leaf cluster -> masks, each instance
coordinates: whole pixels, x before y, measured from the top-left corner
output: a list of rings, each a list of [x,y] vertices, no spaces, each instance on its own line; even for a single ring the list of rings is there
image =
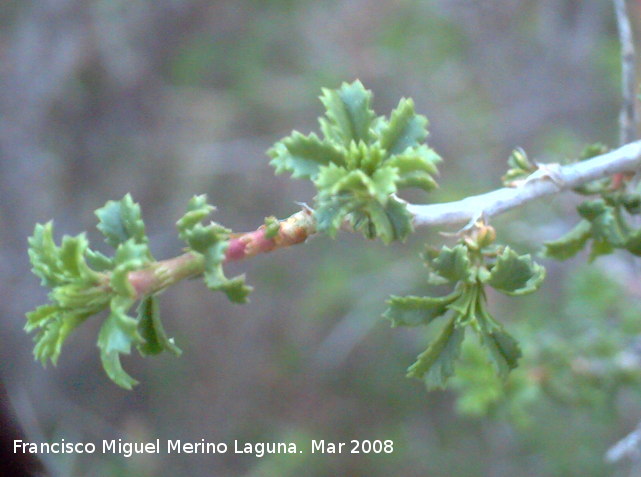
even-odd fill
[[[109,202],[95,212],[100,222],[97,227],[104,236],[106,243],[114,249],[113,256],[107,256],[98,251],[90,249],[85,233],[74,237],[64,236],[60,246],[56,245],[53,238],[53,224],[36,225],[33,236],[29,238],[29,253],[34,273],[41,278],[42,285],[51,289],[49,296],[51,303],[40,307],[27,314],[27,323],[25,329],[29,332],[36,331],[34,354],[44,365],[48,359],[56,365],[63,345],[69,334],[89,317],[104,310],[110,311],[99,331],[98,342],[103,367],[110,378],[119,385],[128,389],[137,382],[123,370],[120,360],[121,353],[129,354],[133,344],[143,353],[152,353],[168,349],[175,353],[179,352],[172,340],[166,338],[157,314],[157,307],[150,296],[139,308],[139,315],[137,319],[128,316],[128,311],[134,303],[136,294],[128,279],[128,273],[141,268],[153,261],[139,207],[128,194],[122,200]]]
[[[501,179],[503,183],[506,187],[512,186],[519,181],[524,180],[537,170],[537,166],[530,161],[525,151],[521,148],[517,148],[513,150],[508,159],[508,170],[504,176]]]
[[[427,118],[415,113],[413,100],[403,98],[388,118],[377,116],[371,108],[372,94],[357,80],[350,84],[344,83],[337,90],[323,89],[320,99],[326,110],[325,116],[319,119],[322,138],[313,133],[306,136],[296,131],[273,146],[268,152],[277,173],[290,172],[294,178],[308,178],[316,185],[315,214],[319,231],[334,236],[345,221],[368,238],[380,237],[386,243],[405,238],[412,230],[411,217],[403,203],[393,195],[402,188],[415,187],[428,191],[436,187],[435,177],[440,157],[423,142],[427,136]]]
[[[481,224],[472,237],[464,237],[453,249],[445,246],[438,250],[429,249],[423,256],[430,272],[429,282],[434,285],[450,284],[454,288],[446,296],[391,296],[384,316],[392,321],[392,326],[433,326],[440,317],[444,323],[425,351],[418,356],[417,360],[408,370],[408,376],[424,379],[428,389],[445,387],[447,381],[454,373],[455,363],[459,357],[466,330],[471,328],[477,335],[499,377],[504,379],[516,365],[521,353],[517,342],[489,312],[487,306],[486,287],[489,286],[502,293],[509,295],[523,295],[533,292],[539,287],[545,276],[545,269],[531,260],[530,255],[519,255],[508,247],[492,245],[494,234],[490,227]]]
[[[623,249],[637,256],[641,255],[641,228],[632,225],[631,217],[641,214],[641,194],[637,192],[629,192],[621,188],[614,190],[611,178],[591,182],[574,189],[578,193],[589,196],[597,195],[600,197],[584,201],[577,208],[578,213],[582,219],[573,229],[559,239],[545,242],[543,253],[545,257],[563,260],[573,257],[590,243],[590,262],[601,255],[610,254],[616,249]],[[587,147],[578,160],[584,160],[607,151],[604,145],[595,144]]]
[[[166,350],[178,356],[182,352],[166,333],[161,322],[156,294],[163,289],[171,278],[166,270],[156,262],[150,250],[139,205],[128,194],[118,201],[110,201],[95,212],[99,220],[97,227],[114,251],[111,257],[90,248],[85,233],[74,237],[64,236],[59,247],[53,239],[53,224],[36,225],[33,236],[29,238],[29,253],[34,273],[41,278],[42,285],[51,289],[49,296],[50,302],[27,313],[26,332],[36,332],[34,354],[44,365],[48,360],[56,364],[65,341],[72,331],[91,316],[107,310],[108,314],[101,326],[97,341],[104,370],[115,383],[128,390],[138,382],[124,371],[120,360],[121,354],[129,354],[134,345],[142,356],[158,354]],[[200,223],[214,208],[206,203],[206,196],[197,196],[190,201],[187,212],[177,223],[180,236],[187,242],[191,253],[201,257],[204,264],[204,279],[209,288],[223,291],[233,302],[244,302],[251,288],[244,285],[243,276],[227,280],[221,268],[229,241],[229,230],[213,222],[206,225]],[[144,268],[149,270],[157,284],[149,293],[141,297],[130,281],[130,273]],[[137,301],[136,316],[130,316],[129,312]]]
[[[239,276],[229,279],[225,276],[222,266],[228,246],[231,231],[221,225],[214,222],[204,225],[200,222],[216,209],[207,203],[206,195],[200,195],[192,198],[188,204],[187,212],[177,223],[180,238],[187,243],[191,252],[200,255],[204,258],[204,279],[207,287],[213,291],[221,291],[225,293],[230,301],[237,303],[247,303],[247,297],[252,289],[246,285],[244,275]]]

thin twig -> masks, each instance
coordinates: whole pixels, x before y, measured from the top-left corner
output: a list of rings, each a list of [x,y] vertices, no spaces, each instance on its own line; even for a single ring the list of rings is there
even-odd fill
[[[606,454],[606,461],[612,463],[618,462],[625,458],[628,458],[634,460],[638,460],[641,455],[641,421],[635,429],[611,447]]]
[[[479,195],[473,196],[454,202],[424,205],[408,204],[408,209],[414,217],[415,227],[449,225],[468,222],[481,214],[488,218],[502,213],[539,198],[574,188],[587,182],[611,176],[617,173],[636,171],[641,165],[641,141],[636,141],[605,154],[570,165],[560,167],[548,174],[540,174],[535,178],[525,181],[521,186],[513,188],[503,188]],[[551,164],[546,168],[552,170]]]
[[[622,82],[622,94],[623,98],[622,107],[620,115],[620,143],[625,144],[635,140],[637,136],[636,86],[635,50],[631,26],[626,5],[626,0],[614,0],[621,50]]]

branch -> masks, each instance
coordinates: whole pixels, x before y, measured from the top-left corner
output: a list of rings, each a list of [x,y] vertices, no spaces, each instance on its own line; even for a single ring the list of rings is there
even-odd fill
[[[504,188],[479,195],[468,197],[459,201],[439,204],[421,205],[408,204],[408,209],[414,217],[414,223],[416,227],[448,225],[469,221],[483,215],[487,217],[498,215],[539,198],[571,189],[588,182],[607,177],[620,172],[633,172],[641,166],[641,141],[635,141],[610,152],[585,161],[566,166],[555,164],[540,168],[521,185],[514,188]]]
[[[516,188],[503,188],[480,195],[471,196],[455,202],[424,205],[406,204],[416,227],[450,225],[469,221],[481,216],[490,217],[518,207],[536,199],[570,189],[591,181],[611,176],[621,172],[633,171],[641,165],[641,141],[636,141],[605,154],[567,166],[555,164],[542,167]],[[252,232],[233,234],[226,252],[225,262],[237,261],[260,254],[302,243],[316,232],[316,223],[310,210],[306,208],[277,223],[279,227],[273,236],[269,234],[265,225]],[[157,262],[144,269],[129,272],[129,281],[136,291],[137,299],[157,292],[181,280],[203,273],[204,263],[202,256],[187,253],[174,258]]]
[[[637,123],[636,102],[636,84],[635,75],[636,71],[635,62],[635,52],[631,26],[626,6],[626,0],[614,0],[621,50],[622,78],[622,89],[623,101],[620,116],[620,121],[621,135],[620,140],[622,145],[636,139],[637,135],[636,127]]]
[[[611,447],[609,449],[606,454],[605,458],[607,462],[614,463],[620,461],[625,458],[628,458],[632,460],[638,460],[641,455],[641,423],[639,423],[635,429]]]
[[[278,222],[278,230],[269,232],[268,227],[264,225],[252,232],[232,234],[225,255],[225,262],[237,261],[257,255],[304,242],[308,237],[316,232],[316,224],[310,209],[305,208],[286,219]],[[128,274],[128,278],[136,293],[136,300],[164,289],[184,279],[202,274],[204,270],[204,260],[202,255],[186,253],[177,257],[157,262],[144,269],[133,271]],[[109,279],[105,276],[104,284],[109,284]]]

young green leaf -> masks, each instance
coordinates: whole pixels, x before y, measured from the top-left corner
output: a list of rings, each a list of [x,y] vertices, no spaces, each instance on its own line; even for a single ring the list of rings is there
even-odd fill
[[[408,148],[404,153],[393,156],[385,162],[386,165],[397,169],[398,173],[398,178],[395,186],[399,189],[414,187],[427,191],[435,189],[437,184],[433,177],[437,172],[436,164],[441,160],[434,150],[423,145],[412,148]]]
[[[265,239],[273,239],[278,236],[278,234],[280,231],[280,222],[275,216],[265,217],[264,228],[265,226]]]
[[[110,284],[115,293],[121,296],[133,299],[136,298],[136,292],[129,280],[128,276],[129,272],[143,268],[149,261],[149,250],[147,244],[139,243],[133,238],[125,241],[118,246],[115,254],[114,261],[115,266],[111,275]]]
[[[501,179],[503,184],[507,187],[514,185],[516,181],[523,180],[533,173],[537,170],[537,166],[531,163],[525,152],[522,148],[517,148],[513,150],[508,159],[508,171]]]
[[[114,267],[113,259],[104,255],[100,252],[89,249],[85,250],[85,256],[88,266],[94,270],[98,272],[102,272],[110,270]]]
[[[206,271],[205,274],[205,281],[208,288],[213,291],[220,291],[224,292],[230,301],[234,303],[246,303],[248,300],[248,296],[254,288],[245,284],[245,274],[228,279],[223,275],[222,266],[218,266]]]
[[[75,237],[64,236],[59,251],[60,262],[66,276],[70,279],[78,279],[89,283],[94,282],[99,278],[99,274],[89,268],[85,259],[85,255],[89,244],[85,234],[81,234]]]
[[[577,209],[580,215],[590,222],[592,226],[591,233],[595,241],[601,241],[606,242],[616,248],[625,247],[627,231],[619,212],[616,208],[608,204],[602,199],[596,200],[586,201],[579,205]]]
[[[347,214],[358,208],[358,202],[348,195],[344,194],[342,195],[330,196],[319,201],[315,210],[314,215],[317,225],[317,230],[322,233],[325,233],[334,238],[341,226]]]
[[[223,291],[227,296],[230,301],[237,303],[245,303],[252,288],[246,285],[244,281],[244,275],[238,276],[231,279],[227,279],[224,274],[222,267],[228,242],[213,242],[204,250],[199,251],[205,256],[205,266],[204,277],[207,287],[213,291]]]
[[[62,346],[70,333],[89,316],[85,314],[61,313],[54,320],[50,320],[37,337],[34,349],[34,356],[44,365],[48,358],[55,366],[61,352]]]
[[[394,198],[389,198],[385,207],[385,212],[391,226],[393,233],[390,237],[390,241],[397,240],[404,241],[413,231],[412,216],[407,209],[406,205],[400,201]]]
[[[518,361],[522,354],[517,341],[509,334],[501,328],[497,328],[490,331],[485,330],[480,334],[481,340],[481,344],[488,350],[490,359],[501,379],[506,379],[510,371],[518,366]]]
[[[424,379],[428,389],[443,388],[445,387],[447,379],[453,375],[455,362],[459,356],[466,328],[457,326],[456,317],[452,317],[446,324],[441,331],[439,335],[429,346],[425,351],[418,356],[416,362],[408,368],[407,377],[425,378]]]
[[[138,330],[144,342],[138,345],[138,349],[142,355],[155,355],[167,350],[178,356],[183,352],[176,345],[173,338],[168,338],[161,322],[157,296],[149,296],[140,302],[138,309]]]
[[[364,88],[361,81],[357,80],[350,84],[343,83],[338,90],[334,90],[323,88],[320,99],[326,109],[326,119],[320,120],[322,130],[326,139],[348,146],[351,141],[369,143],[370,137],[370,130],[376,114],[370,107],[372,93]]]
[[[99,220],[98,229],[104,234],[106,243],[115,249],[121,244],[129,239],[133,239],[137,243],[147,243],[144,224],[141,217],[140,206],[134,202],[130,194],[126,194],[120,201],[108,201],[102,208],[98,209],[95,213]]]
[[[60,258],[60,252],[53,239],[53,224],[51,221],[43,225],[38,223],[35,227],[33,235],[29,237],[28,242],[30,247],[28,252],[32,266],[32,270],[34,274],[41,278],[41,285],[49,288],[65,282],[66,278]]]
[[[237,303],[245,303],[252,288],[245,285],[244,280],[244,275],[229,279],[225,277],[222,267],[225,257],[225,253],[228,247],[230,230],[214,222],[204,225],[196,222],[193,218],[188,219],[182,218],[177,224],[181,238],[186,241],[193,252],[203,255],[205,263],[204,277],[206,285],[213,291],[223,291],[230,301]],[[191,208],[187,214],[195,218],[194,211],[200,211],[197,216],[204,218],[203,213],[205,209],[214,210],[206,207],[206,199],[202,196],[197,199],[192,199]]]
[[[429,325],[433,321],[447,312],[449,304],[456,299],[459,293],[455,292],[443,297],[395,296],[391,296],[387,302],[388,306],[387,310],[384,312],[383,317],[390,320],[392,327],[405,326]]]
[[[98,338],[98,346],[100,350],[102,364],[108,376],[117,384],[126,389],[130,389],[138,382],[125,372],[120,361],[120,354],[130,354],[131,346],[140,344],[144,342],[138,331],[138,321],[126,315],[133,302],[124,298],[114,297],[111,302],[111,313],[102,325]]]
[[[522,295],[534,292],[538,288],[545,278],[545,268],[534,262],[529,254],[520,256],[507,246],[501,255],[500,255],[491,271],[490,277],[487,283],[498,291],[510,295]]]
[[[574,256],[585,247],[585,245],[591,237],[591,224],[586,220],[581,220],[570,232],[556,240],[544,242],[544,249],[543,254],[545,257],[560,260],[568,259]]]
[[[467,248],[462,243],[451,248],[444,246],[436,257],[432,259],[426,254],[425,258],[428,260],[428,264],[432,272],[439,277],[450,282],[455,282],[459,281],[466,282],[472,282],[474,279],[474,274],[469,260]]]
[[[389,156],[403,153],[406,149],[414,147],[423,142],[428,135],[427,128],[428,121],[426,117],[416,114],[414,108],[414,103],[412,99],[402,98],[397,107],[391,114],[389,122],[380,130],[379,134],[381,147],[387,151]]]
[[[207,203],[207,196],[204,194],[195,196],[189,201],[187,207],[187,212],[177,221],[176,226],[179,232],[179,235],[182,240],[187,241],[187,238],[184,234],[197,224],[216,210],[215,207]]]
[[[66,311],[55,305],[44,305],[31,312],[27,313],[27,324],[24,329],[28,332],[40,330],[34,339],[36,343],[34,347],[34,357],[44,365],[49,359],[55,366],[61,352],[62,346],[69,335],[76,327],[86,320],[90,313],[75,313]]]
[[[59,286],[54,288],[50,293],[50,298],[63,310],[72,310],[76,312],[83,312],[96,313],[105,308],[109,300],[108,294],[106,294],[104,289],[98,286],[88,286],[82,283],[71,283]]]
[[[285,171],[292,173],[292,178],[308,178],[313,180],[319,174],[319,167],[331,164],[342,166],[346,165],[345,150],[326,140],[321,140],[313,133],[307,137],[295,130],[291,136],[274,145],[267,153],[272,159],[269,163],[276,168],[277,175]]]

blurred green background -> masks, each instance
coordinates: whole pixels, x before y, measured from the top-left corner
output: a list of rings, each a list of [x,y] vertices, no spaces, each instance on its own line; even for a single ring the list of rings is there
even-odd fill
[[[479,476],[573,476],[634,475],[636,462],[605,463],[606,450],[635,427],[641,416],[641,288],[635,266],[627,256],[604,257],[588,268],[585,255],[564,264],[545,262],[549,276],[539,294],[511,300],[490,294],[490,308],[523,343],[522,367],[502,387],[472,343],[466,349],[452,391],[427,393],[420,382],[406,379],[403,372],[429,340],[421,331],[393,329],[381,317],[387,295],[415,293],[425,287],[425,272],[417,257],[426,241],[437,245],[447,239],[422,229],[406,243],[387,247],[355,236],[321,237],[299,246],[228,267],[230,274],[244,272],[255,289],[249,305],[236,307],[198,282],[178,284],[161,297],[165,326],[184,351],[182,358],[126,359],[125,366],[141,383],[132,393],[119,389],[104,376],[95,344],[98,322],[86,324],[70,339],[56,368],[43,369],[31,356],[31,338],[23,333],[24,313],[47,299],[28,263],[25,242],[35,223],[54,219],[58,235],[86,231],[98,243],[93,210],[129,191],[141,204],[156,257],[176,256],[181,247],[173,226],[191,196],[205,192],[218,208],[216,219],[235,230],[252,230],[269,214],[284,218],[299,209],[295,202],[312,200],[310,184],[274,175],[264,151],[294,128],[306,133],[317,128],[320,89],[358,78],[373,92],[376,112],[388,114],[402,96],[413,96],[418,110],[430,118],[430,143],[443,157],[439,192],[405,196],[415,202],[447,201],[499,187],[509,152],[519,145],[536,161],[557,161],[577,155],[585,142],[601,141],[616,147],[620,98],[619,48],[612,4],[599,0],[268,1],[248,0],[5,0],[0,17],[0,372],[27,434],[33,441],[167,440],[226,442],[297,441],[308,451],[310,440],[393,439],[394,454],[282,455],[271,456],[162,454],[125,458],[104,454],[43,456],[52,475],[61,476]],[[568,194],[535,203],[494,220],[500,239],[536,254],[542,241],[560,236],[576,222],[576,199]],[[636,2],[631,2],[635,30],[640,19]]]

